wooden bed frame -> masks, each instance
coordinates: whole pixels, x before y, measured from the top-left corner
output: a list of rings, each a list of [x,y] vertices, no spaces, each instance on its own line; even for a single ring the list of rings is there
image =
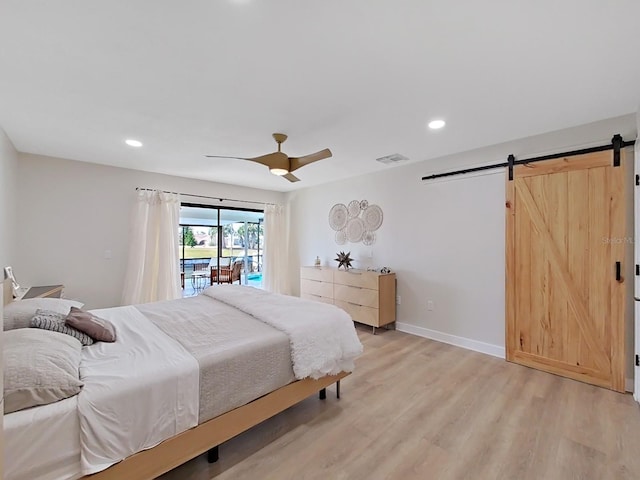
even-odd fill
[[[82,478],[88,480],[120,480],[124,479],[151,480],[213,448],[269,418],[279,413],[347,376],[347,371],[336,375],[323,377],[316,380],[308,378],[291,383],[251,402],[228,412],[164,441],[155,447],[135,454],[103,471]]]
[[[335,383],[339,386],[339,381],[350,374],[342,371],[339,375],[326,376],[316,380],[308,378],[291,383],[238,408],[232,410],[164,441],[153,448],[137,453],[103,471],[81,478],[88,480],[115,480],[130,479],[140,480],[153,479],[194,458],[218,446],[224,442],[296,404],[319,391],[324,399],[324,389]],[[10,280],[3,282],[3,305],[10,303],[13,299]]]

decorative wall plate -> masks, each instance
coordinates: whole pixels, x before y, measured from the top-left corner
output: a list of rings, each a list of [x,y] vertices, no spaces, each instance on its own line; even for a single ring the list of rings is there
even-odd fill
[[[374,244],[376,240],[376,233],[374,232],[369,231],[365,231],[363,235],[362,242],[365,245],[369,246]]]
[[[348,207],[348,211],[349,217],[355,217],[359,216],[360,212],[360,202],[356,200],[352,200],[349,204]]]
[[[367,200],[352,200],[347,205],[340,203],[333,205],[329,213],[329,222],[330,226],[335,232],[335,242],[339,245],[343,245],[348,242],[353,243],[357,243],[361,242],[365,245],[370,246],[376,242],[377,238],[376,230],[379,229],[383,221],[383,213],[381,208],[377,205],[370,205]]]
[[[365,230],[364,222],[361,218],[357,217],[355,218],[351,218],[347,223],[346,231],[347,239],[352,243],[357,243],[361,241]]]
[[[382,225],[383,219],[383,213],[381,208],[377,205],[370,205],[362,212],[362,217],[365,226],[367,230],[372,232],[376,230]]]
[[[329,213],[329,223],[332,229],[338,231],[344,229],[347,223],[348,218],[348,214],[347,207],[343,204],[335,204],[331,209]]]

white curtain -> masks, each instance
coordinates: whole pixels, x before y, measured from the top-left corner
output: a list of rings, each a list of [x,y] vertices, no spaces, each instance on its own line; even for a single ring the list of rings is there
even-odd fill
[[[264,237],[265,241],[263,267],[263,281],[265,289],[273,292],[285,294],[290,294],[289,261],[289,229],[287,207],[280,205],[266,205],[264,215]]]
[[[178,261],[178,235],[180,204],[179,194],[157,191],[139,190],[131,219],[129,253],[129,258],[124,285],[123,300],[124,305],[174,299],[181,297]]]

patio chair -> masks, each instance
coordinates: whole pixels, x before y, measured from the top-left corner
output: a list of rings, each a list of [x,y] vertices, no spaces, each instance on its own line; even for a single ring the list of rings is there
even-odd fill
[[[215,283],[231,283],[231,259],[228,257],[221,257],[219,260],[219,272],[218,268],[217,258],[212,258],[209,263],[210,275],[210,284],[212,285]]]
[[[206,271],[207,267],[207,264],[205,263],[194,263],[193,266],[193,271]]]
[[[241,285],[241,274],[244,263],[244,261],[242,260],[236,260],[233,264],[231,271],[230,280],[229,284],[230,283],[234,284],[233,283],[237,280]]]

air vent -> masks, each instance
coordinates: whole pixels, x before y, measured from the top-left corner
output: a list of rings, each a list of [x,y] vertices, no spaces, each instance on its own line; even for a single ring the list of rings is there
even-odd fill
[[[409,160],[408,158],[400,154],[396,153],[396,154],[389,155],[375,159],[377,161],[384,164],[394,164],[400,162]]]

